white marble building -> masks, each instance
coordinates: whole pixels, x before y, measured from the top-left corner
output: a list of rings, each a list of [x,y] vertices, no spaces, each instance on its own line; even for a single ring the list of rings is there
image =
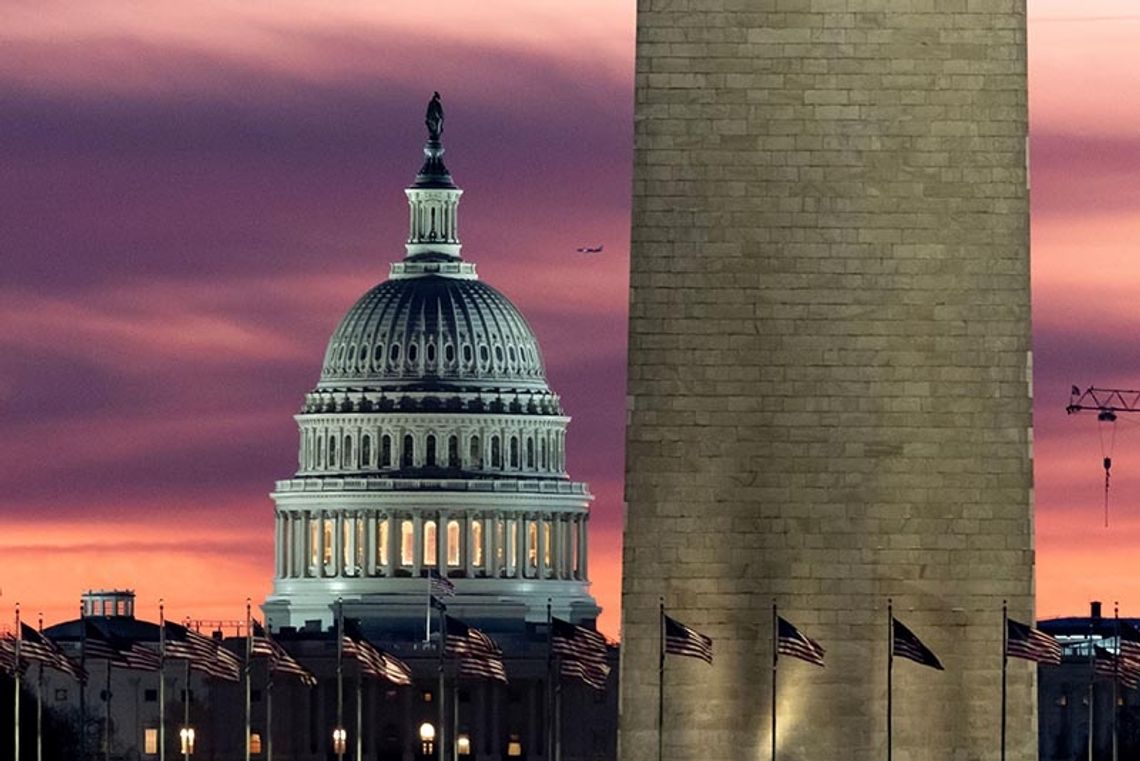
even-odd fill
[[[424,165],[406,192],[409,204],[409,235],[403,260],[392,264],[389,278],[369,290],[350,309],[330,337],[317,387],[307,394],[297,419],[300,441],[297,473],[276,484],[276,568],[274,588],[263,609],[273,628],[298,627],[319,620],[323,629],[332,622],[334,600],[343,598],[347,615],[364,620],[423,620],[432,569],[452,580],[457,594],[448,600],[449,612],[478,621],[546,622],[548,599],[555,615],[577,622],[592,622],[600,610],[589,592],[587,561],[588,505],[592,498],[585,484],[570,479],[565,468],[565,435],[569,420],[547,383],[537,338],[523,316],[506,297],[477,278],[475,264],[462,260],[456,212],[461,195],[443,161],[443,147],[429,126]]]

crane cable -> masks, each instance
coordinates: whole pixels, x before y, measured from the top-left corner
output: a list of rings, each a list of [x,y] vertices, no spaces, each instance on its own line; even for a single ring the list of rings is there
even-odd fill
[[[1116,415],[1110,410],[1102,409],[1098,415],[1098,428],[1105,474],[1104,491],[1104,527],[1108,527],[1108,516],[1110,477],[1112,462],[1112,456],[1115,444],[1116,432]],[[1105,440],[1105,423],[1111,424],[1111,432],[1107,448]]]

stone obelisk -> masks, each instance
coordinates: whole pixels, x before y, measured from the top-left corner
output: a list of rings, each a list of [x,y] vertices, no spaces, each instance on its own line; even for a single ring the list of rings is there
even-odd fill
[[[635,175],[632,244],[626,528],[624,551],[620,748],[622,761],[663,759],[734,761],[770,758],[772,607],[827,649],[825,669],[786,657],[779,664],[777,746],[779,761],[878,761],[887,757],[888,607],[942,659],[945,672],[894,660],[892,761],[998,759],[1001,725],[1002,603],[1016,620],[1033,620],[1033,564],[1026,42],[1025,0],[640,0],[638,12]],[[1014,659],[1008,669],[1007,759],[1036,760],[1034,666]],[[672,616],[714,638],[714,663],[670,655],[665,668],[664,733],[658,731],[659,600]]]

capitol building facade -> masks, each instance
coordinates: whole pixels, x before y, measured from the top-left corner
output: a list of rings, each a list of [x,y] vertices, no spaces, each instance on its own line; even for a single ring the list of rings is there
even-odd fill
[[[306,395],[297,421],[300,437],[297,473],[276,484],[276,579],[263,609],[273,628],[331,624],[333,600],[343,598],[346,613],[356,618],[395,621],[423,616],[430,574],[439,573],[455,585],[448,611],[478,621],[515,620],[546,622],[548,601],[554,615],[578,623],[595,621],[600,609],[588,592],[587,539],[589,492],[585,484],[571,480],[566,472],[565,439],[569,420],[547,382],[538,341],[523,315],[504,295],[478,279],[473,263],[462,260],[457,215],[461,193],[444,164],[440,134],[429,133],[423,166],[406,193],[409,205],[409,232],[403,260],[391,264],[390,277],[369,290],[348,311],[329,340],[318,385]]]

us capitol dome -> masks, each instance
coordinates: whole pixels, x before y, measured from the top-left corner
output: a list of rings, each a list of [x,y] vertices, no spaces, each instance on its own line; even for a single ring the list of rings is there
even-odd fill
[[[300,441],[297,472],[273,490],[276,520],[274,589],[262,608],[272,628],[330,625],[338,597],[347,615],[392,629],[423,627],[433,573],[448,579],[455,592],[445,600],[450,614],[500,628],[546,621],[548,601],[554,616],[592,625],[600,611],[589,591],[587,565],[588,487],[567,476],[564,441],[569,419],[547,382],[539,343],[523,315],[502,293],[478,279],[474,264],[461,258],[457,211],[461,193],[443,162],[442,111],[437,98],[429,107],[423,165],[408,189],[409,231],[403,260],[391,263],[389,278],[371,288],[350,308],[329,339],[317,385],[305,397],[297,420]]]

